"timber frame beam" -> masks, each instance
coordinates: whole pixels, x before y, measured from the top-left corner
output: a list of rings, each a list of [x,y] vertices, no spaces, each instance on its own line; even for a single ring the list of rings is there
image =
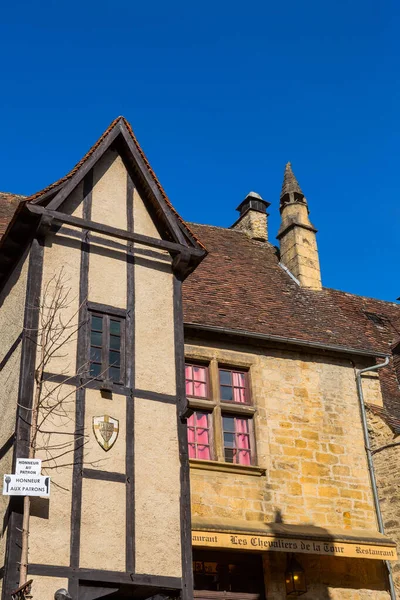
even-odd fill
[[[154,248],[168,251],[173,257],[180,256],[184,256],[189,258],[190,262],[198,263],[205,257],[206,251],[194,248],[189,248],[178,243],[165,240],[161,240],[144,235],[109,226],[104,224],[81,218],[68,215],[58,211],[53,211],[37,205],[27,204],[26,207],[31,214],[38,215],[44,215],[50,218],[53,225],[61,225],[66,224],[119,239],[137,243]],[[189,260],[184,260],[186,265]]]

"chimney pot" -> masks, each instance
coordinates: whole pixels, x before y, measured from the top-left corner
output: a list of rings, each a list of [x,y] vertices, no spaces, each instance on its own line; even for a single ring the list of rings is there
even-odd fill
[[[239,205],[236,210],[240,212],[240,216],[244,215],[247,210],[251,209],[255,210],[259,212],[266,213],[267,209],[270,205],[270,203],[262,199],[262,198],[258,193],[251,191],[247,195],[243,201]]]
[[[236,210],[241,214],[238,219],[231,227],[232,229],[236,229],[244,232],[248,237],[261,241],[267,241],[268,237],[267,232],[267,209],[270,205],[270,203],[262,199],[260,195],[255,192],[251,191],[239,205]]]

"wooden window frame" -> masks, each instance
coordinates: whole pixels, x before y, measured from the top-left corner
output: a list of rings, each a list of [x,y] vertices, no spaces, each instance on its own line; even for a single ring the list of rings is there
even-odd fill
[[[216,460],[215,455],[214,431],[214,422],[212,416],[212,410],[207,410],[203,408],[198,408],[193,411],[193,414],[200,412],[207,414],[208,431],[209,433],[208,445],[210,450],[210,459],[204,459],[196,457],[192,460]],[[197,453],[197,442],[195,442],[196,451]]]
[[[257,466],[257,459],[255,442],[254,421],[253,415],[233,413],[228,412],[223,410],[221,413],[221,429],[222,439],[223,459],[225,463],[238,466],[245,467],[249,465],[245,465],[239,462],[230,462],[225,459],[225,448],[223,436],[224,436],[223,419],[225,417],[230,417],[236,419],[245,419],[248,424],[248,433],[250,449],[250,466]],[[237,435],[238,435],[235,431],[235,439]]]
[[[206,364],[198,362],[190,361],[185,361],[185,366],[204,368],[205,370],[205,376],[206,396],[200,396],[190,395],[187,397],[196,400],[205,400],[210,401],[210,394],[211,390],[210,385],[210,381],[209,366]],[[186,384],[186,372],[185,374],[185,386]],[[192,379],[191,381],[193,382],[196,380]]]
[[[88,345],[89,377],[97,381],[101,381],[118,385],[125,385],[126,375],[126,311],[116,308],[94,303],[88,303]],[[101,365],[101,372],[99,376],[94,376],[90,373],[92,361],[90,356],[91,344],[91,317],[94,316],[102,319],[102,326]],[[110,323],[111,319],[120,322],[120,379],[116,381],[110,377],[109,369],[113,366],[109,364],[110,341]]]
[[[194,411],[208,412],[211,462],[242,468],[257,466],[257,458],[254,417],[256,410],[252,402],[249,369],[220,363],[214,358],[208,363],[190,358],[185,360],[185,365],[202,367],[206,369],[206,382],[208,398],[196,396],[188,396],[188,408]],[[240,463],[230,463],[225,460],[225,455],[223,435],[223,416],[230,416],[238,418],[245,418],[249,424],[250,456],[250,465],[244,465]],[[221,400],[220,387],[220,370],[244,373],[247,398],[247,403]],[[197,458],[189,460],[207,462],[206,459]]]
[[[246,406],[252,406],[252,400],[250,388],[249,371],[245,369],[232,366],[229,366],[218,364],[218,395],[220,402],[233,405]],[[221,387],[229,387],[233,390],[236,388],[233,384],[233,376],[232,379],[232,385],[221,384],[220,377],[221,371],[240,373],[244,375],[245,383],[245,388],[246,402],[243,403],[235,402],[235,400],[228,400],[222,399],[221,394]]]

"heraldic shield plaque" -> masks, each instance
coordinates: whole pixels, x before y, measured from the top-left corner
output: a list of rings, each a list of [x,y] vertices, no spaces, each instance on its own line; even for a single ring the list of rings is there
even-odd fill
[[[102,415],[104,416],[93,417],[93,431],[97,441],[102,448],[107,452],[112,448],[116,441],[118,436],[119,430],[119,421],[116,419],[108,415]]]

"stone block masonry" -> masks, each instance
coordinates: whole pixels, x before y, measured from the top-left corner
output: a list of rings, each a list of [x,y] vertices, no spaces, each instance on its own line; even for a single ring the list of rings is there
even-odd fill
[[[252,474],[228,473],[191,469],[192,516],[219,522],[229,518],[244,521],[272,522],[278,520],[292,524],[306,524],[353,529],[376,529],[376,520],[365,455],[353,367],[348,360],[322,358],[315,355],[302,355],[294,353],[272,351],[267,355],[260,352],[248,353],[235,346],[228,349],[188,346],[187,351],[191,359],[217,359],[220,364],[248,366],[251,385],[252,400],[257,410],[254,418],[258,465],[266,470],[266,476],[256,477]]]
[[[400,441],[399,434],[396,434],[382,418],[370,409],[368,412],[368,422],[369,432],[374,453],[374,464],[377,480],[379,497],[385,529],[385,533],[399,545],[400,543],[400,446],[389,446]],[[397,594],[400,598],[400,561],[392,562],[393,576]]]

